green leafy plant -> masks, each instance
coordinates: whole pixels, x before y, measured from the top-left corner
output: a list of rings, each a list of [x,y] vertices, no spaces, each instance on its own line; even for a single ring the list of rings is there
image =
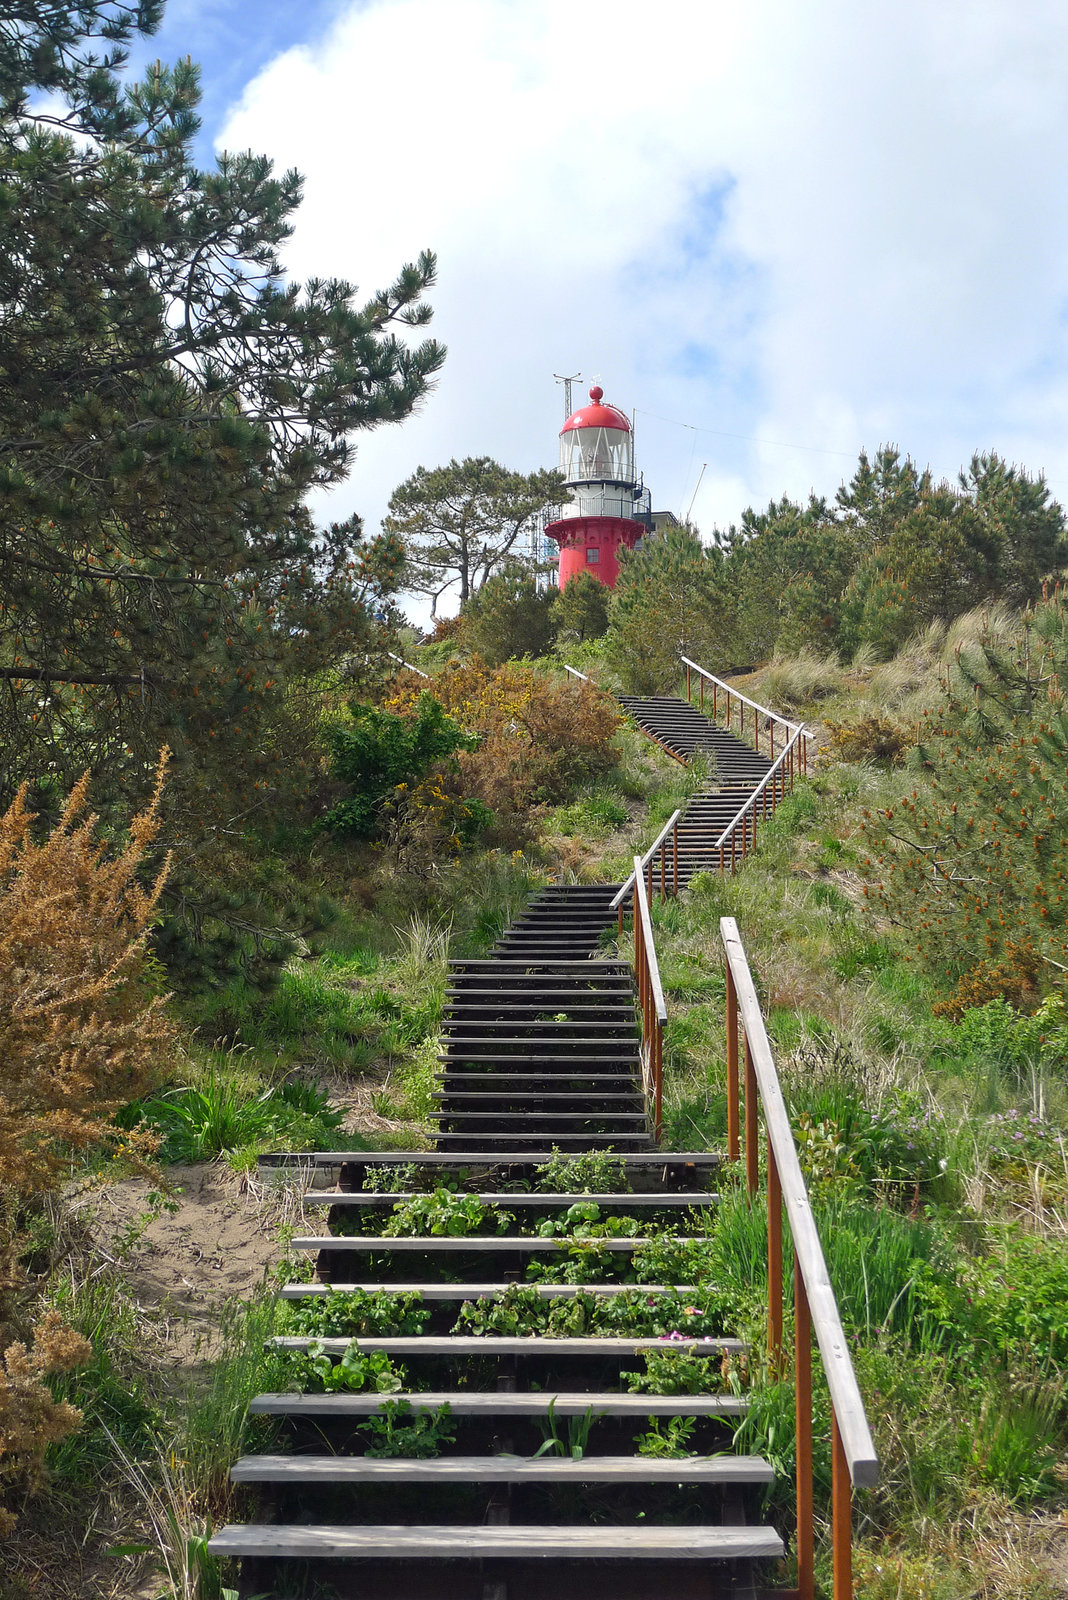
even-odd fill
[[[697,1423],[696,1417],[672,1416],[664,1418],[650,1418],[648,1431],[634,1436],[639,1456],[657,1458],[678,1458],[694,1454],[688,1447]]]
[[[642,1225],[637,1218],[614,1214],[604,1217],[596,1202],[591,1201],[574,1202],[566,1211],[542,1220],[537,1226],[536,1233],[542,1237],[568,1236],[578,1239],[591,1239],[633,1237],[640,1233]]]
[[[335,1360],[318,1340],[312,1342],[306,1352],[291,1352],[291,1365],[294,1382],[302,1389],[312,1392],[354,1392],[372,1390],[383,1393],[397,1392],[406,1386],[407,1375],[403,1367],[395,1366],[385,1351],[362,1351],[354,1338],[339,1360]]]
[[[365,1171],[362,1187],[365,1191],[376,1193],[387,1193],[410,1192],[418,1188],[418,1169],[414,1163],[400,1163],[395,1166],[384,1164],[368,1166]]]
[[[330,1337],[380,1337],[417,1335],[422,1332],[431,1314],[418,1293],[360,1289],[342,1290],[328,1288],[325,1294],[287,1303],[287,1331]]]
[[[564,1419],[565,1431],[561,1433],[555,1413],[555,1397],[549,1401],[545,1422],[538,1421],[537,1425],[543,1436],[543,1443],[535,1453],[534,1459],[546,1454],[555,1454],[579,1461],[584,1457],[593,1425],[598,1418],[591,1405],[582,1415],[571,1415]]]
[[[626,1166],[623,1159],[609,1151],[593,1150],[574,1155],[566,1154],[554,1145],[549,1160],[535,1168],[535,1182],[538,1189],[546,1192],[567,1193],[612,1193],[628,1191],[630,1186],[626,1177]]]
[[[455,1435],[449,1426],[451,1409],[447,1401],[439,1408],[414,1408],[409,1400],[403,1399],[383,1402],[380,1415],[369,1418],[358,1427],[372,1442],[365,1451],[366,1456],[381,1458],[394,1457],[429,1458],[439,1455],[443,1445],[455,1442]]]
[[[729,1356],[724,1353],[700,1354],[689,1348],[667,1349],[663,1351],[647,1350],[643,1352],[645,1373],[630,1372],[625,1375],[630,1392],[648,1392],[665,1395],[721,1393],[727,1386],[732,1372],[745,1370],[733,1367]]]
[[[393,1237],[415,1235],[461,1237],[487,1232],[504,1233],[514,1220],[514,1215],[506,1210],[484,1205],[475,1194],[459,1193],[439,1185],[431,1193],[416,1195],[395,1207],[392,1216],[383,1229],[383,1235]]]

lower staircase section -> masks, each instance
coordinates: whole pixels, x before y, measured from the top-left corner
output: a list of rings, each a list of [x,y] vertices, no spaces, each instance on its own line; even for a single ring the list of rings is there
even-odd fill
[[[575,1271],[574,1206],[604,1218],[657,1221],[680,1246],[713,1225],[716,1155],[647,1153],[610,1156],[616,1189],[594,1194],[547,1188],[535,1156],[409,1153],[347,1158],[332,1189],[311,1189],[305,1203],[326,1213],[327,1232],[293,1240],[294,1248],[318,1260],[318,1279],[285,1286],[289,1327],[273,1341],[280,1361],[315,1362],[334,1377],[259,1394],[250,1405],[257,1443],[231,1470],[255,1507],[251,1520],[222,1528],[210,1542],[213,1553],[240,1559],[240,1599],[344,1600],[553,1600],[576,1584],[596,1600],[715,1600],[752,1595],[759,1564],[782,1557],[782,1539],[759,1513],[774,1474],[767,1460],[732,1450],[734,1433],[745,1412],[743,1344],[716,1325],[717,1312],[703,1290],[642,1265],[655,1245],[643,1232],[608,1236],[612,1250],[581,1248],[591,1281]],[[444,1179],[480,1210],[479,1232],[467,1237],[397,1234],[414,1199]],[[709,1373],[701,1393],[658,1392],[646,1356],[667,1350],[701,1355]],[[389,1380],[346,1384],[340,1363],[389,1360]],[[669,1455],[671,1436],[684,1440],[680,1453]],[[319,1169],[341,1158],[324,1153]]]

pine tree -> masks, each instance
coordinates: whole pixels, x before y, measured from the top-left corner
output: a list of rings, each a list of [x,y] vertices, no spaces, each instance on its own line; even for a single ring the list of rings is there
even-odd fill
[[[407,562],[405,588],[431,597],[431,617],[436,618],[438,606],[445,594],[456,593],[462,606],[513,557],[522,534],[529,528],[533,517],[559,498],[564,480],[557,471],[537,471],[528,475],[510,471],[488,457],[468,458],[435,469],[419,468],[393,492],[382,529],[400,540]]]
[[[462,639],[465,646],[495,668],[511,658],[542,656],[548,649],[553,638],[555,612],[562,603],[555,588],[538,589],[535,578],[518,566],[495,573],[469,600],[461,615],[463,619]]]
[[[560,593],[555,612],[555,625],[557,642],[562,648],[601,637],[607,630],[611,591],[588,572],[582,571],[571,578]]]
[[[1068,968],[1068,794],[1063,783],[1068,755],[1068,610],[1058,594],[1026,613],[1015,633],[1003,637],[989,627],[974,648],[960,650],[942,704],[926,716],[916,756],[917,785],[895,805],[867,817],[869,898],[913,939],[918,960],[954,991],[945,1007],[952,1012],[999,995],[1026,1005],[1051,986],[1063,985]]]
[[[337,483],[351,466],[354,432],[405,417],[425,392],[443,352],[431,341],[409,346],[397,326],[425,324],[435,264],[429,252],[361,307],[343,280],[285,283],[278,255],[302,192],[298,174],[274,175],[265,157],[226,154],[209,173],[193,164],[199,73],[190,61],[155,67],[139,85],[123,80],[124,43],[157,27],[162,4],[55,6],[44,0],[23,0],[0,26],[0,667],[0,795],[45,776],[60,790],[88,766],[102,807],[123,790],[143,788],[162,742],[175,750],[169,813],[242,815],[301,774],[283,772],[275,735],[290,683],[374,639],[374,615],[399,580],[403,554],[393,538],[364,545],[358,518],[318,533],[303,503],[308,491]],[[65,103],[59,112],[37,110],[41,89]]]
[[[695,528],[669,528],[663,535],[645,539],[631,551],[621,551],[621,574],[610,603],[610,624],[605,643],[606,656],[620,673],[625,688],[636,693],[657,693],[677,684],[682,670],[678,657],[684,653],[715,671],[737,666],[733,642],[735,631],[734,609],[724,583],[726,563],[718,547],[703,545]]]

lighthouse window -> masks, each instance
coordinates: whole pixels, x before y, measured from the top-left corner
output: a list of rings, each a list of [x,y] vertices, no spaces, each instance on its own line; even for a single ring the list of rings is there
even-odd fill
[[[589,547],[586,551],[586,560],[588,564],[599,563],[599,549],[595,547]]]

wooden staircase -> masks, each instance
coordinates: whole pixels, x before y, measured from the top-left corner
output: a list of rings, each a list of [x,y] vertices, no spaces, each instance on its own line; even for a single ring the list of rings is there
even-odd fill
[[[312,1305],[326,1293],[336,1316],[353,1290],[417,1293],[430,1318],[418,1334],[359,1338],[360,1351],[383,1351],[405,1367],[409,1386],[397,1393],[264,1393],[251,1402],[250,1414],[275,1422],[272,1448],[236,1462],[232,1480],[255,1489],[257,1520],[224,1528],[210,1541],[213,1552],[241,1558],[240,1595],[362,1597],[385,1589],[396,1600],[469,1596],[476,1600],[544,1600],[576,1581],[596,1596],[653,1600],[669,1588],[685,1600],[752,1595],[753,1563],[782,1556],[781,1536],[760,1518],[759,1505],[774,1475],[767,1461],[731,1451],[732,1432],[747,1403],[730,1385],[703,1395],[629,1392],[625,1374],[643,1371],[645,1351],[681,1348],[736,1362],[745,1346],[719,1333],[703,1338],[473,1334],[455,1330],[463,1306],[506,1305],[527,1260],[567,1257],[569,1239],[531,1235],[535,1223],[592,1198],[605,1214],[668,1218],[674,1234],[685,1237],[715,1212],[716,1196],[706,1187],[719,1162],[715,1154],[642,1152],[622,1155],[619,1168],[636,1190],[593,1195],[525,1190],[545,1152],[504,1155],[495,1150],[437,1156],[432,1168],[469,1187],[488,1210],[512,1212],[507,1233],[466,1237],[387,1237],[379,1232],[383,1213],[409,1196],[365,1189],[369,1170],[422,1161],[420,1153],[345,1157],[335,1189],[309,1191],[307,1201],[326,1212],[330,1232],[293,1240],[293,1247],[316,1257],[318,1281],[285,1286],[287,1300]],[[368,1456],[360,1424],[383,1413],[383,1401],[407,1402],[414,1410],[448,1409],[449,1442],[432,1458]],[[702,1293],[695,1285],[633,1284],[611,1276],[584,1284],[535,1284],[539,1301],[587,1308],[637,1294],[644,1306],[662,1305],[665,1332]],[[685,1458],[657,1458],[636,1451],[636,1436],[673,1417],[694,1418]],[[599,1271],[623,1272],[650,1247],[643,1236],[605,1240]],[[543,1452],[547,1434],[566,1442],[569,1424],[583,1442],[575,1455]],[[318,1348],[340,1360],[350,1340],[344,1335],[319,1340]],[[307,1350],[309,1338],[291,1335],[277,1342],[288,1350]],[[327,1153],[316,1158],[320,1168],[340,1158]]]
[[[274,1431],[267,1449],[241,1457],[230,1476],[254,1497],[254,1519],[222,1528],[209,1542],[212,1553],[240,1560],[239,1600],[455,1600],[555,1600],[579,1584],[588,1600],[756,1600],[784,1541],[761,1514],[774,1474],[767,1460],[734,1451],[734,1431],[748,1408],[740,1373],[746,1348],[712,1318],[714,1290],[664,1266],[670,1256],[636,1230],[582,1239],[569,1208],[595,1202],[599,1217],[666,1221],[658,1237],[680,1242],[715,1228],[717,1153],[658,1150],[644,1088],[659,1084],[661,1000],[649,915],[649,891],[676,892],[699,870],[725,869],[785,791],[801,729],[786,723],[791,746],[773,763],[679,699],[624,700],[643,729],[682,762],[707,749],[717,769],[624,886],[555,886],[540,893],[484,959],[451,963],[439,1078],[436,1151],[317,1154],[310,1163],[332,1186],[310,1188],[305,1204],[326,1210],[325,1229],[291,1243],[315,1262],[315,1277],[280,1290],[299,1317],[324,1307],[331,1333],[314,1341],[298,1330],[274,1341],[284,1350],[342,1361],[355,1332],[362,1355],[384,1354],[404,1369],[398,1392],[283,1392],[257,1395],[248,1412]],[[791,1223],[795,1273],[794,1364],[797,1425],[797,1588],[777,1592],[802,1600],[815,1597],[811,1361],[814,1331],[832,1403],[832,1559],[836,1600],[851,1597],[851,1483],[874,1483],[878,1468],[750,974],[733,922],[725,920],[728,1157],[742,1159],[749,1197],[761,1187],[757,1107],[765,1109],[768,1210],[768,1357],[785,1371],[782,1207]],[[382,1191],[389,1167],[475,1195],[483,1210],[476,1233],[390,1233],[387,1221],[417,1194]],[[651,1352],[692,1351],[715,1364],[703,1393],[660,1392],[629,1381]],[[541,1189],[538,1168],[571,1155],[615,1162],[619,1185],[611,1194]],[[371,1449],[368,1431],[398,1425],[397,1404],[437,1426],[434,1449]],[[637,983],[609,946],[621,898],[634,902]],[[365,1331],[368,1304],[399,1317],[397,1296],[408,1296],[405,1329]],[[685,1455],[658,1454],[649,1437],[686,1418]],[[744,1117],[740,1101],[740,1033],[744,1048]]]
[[[645,1234],[608,1236],[589,1243],[537,1228],[592,1200],[602,1217],[657,1218],[678,1239],[705,1227],[717,1204],[708,1184],[720,1161],[716,1153],[669,1153],[655,1149],[640,1080],[640,1036],[631,969],[604,950],[615,887],[553,887],[539,894],[483,961],[455,961],[450,969],[435,1153],[316,1158],[318,1166],[340,1162],[336,1188],[310,1191],[306,1203],[326,1210],[327,1230],[292,1240],[292,1248],[315,1260],[315,1277],[281,1291],[292,1305],[328,1305],[335,1333],[315,1349],[338,1362],[350,1344],[345,1297],[410,1294],[427,1315],[420,1331],[359,1337],[361,1352],[383,1351],[404,1367],[407,1387],[396,1393],[267,1393],[252,1400],[250,1414],[274,1421],[273,1448],[235,1463],[233,1481],[255,1489],[256,1520],[223,1528],[210,1542],[214,1553],[241,1558],[240,1595],[364,1597],[384,1588],[396,1599],[545,1600],[575,1582],[606,1600],[658,1600],[667,1588],[685,1600],[752,1595],[753,1563],[782,1557],[782,1538],[759,1514],[772,1473],[766,1460],[732,1452],[733,1430],[746,1408],[744,1395],[714,1368],[712,1392],[697,1395],[630,1392],[626,1375],[643,1371],[646,1350],[690,1349],[718,1362],[736,1363],[745,1348],[725,1330],[706,1326],[702,1288],[641,1267],[652,1243]],[[490,1216],[509,1213],[505,1231],[451,1236],[385,1234],[382,1223],[411,1196],[368,1187],[368,1172],[410,1164],[472,1191]],[[369,1457],[362,1427],[392,1400],[432,1414],[447,1406],[449,1438],[431,1459]],[[626,1187],[596,1195],[532,1189],[539,1163],[598,1149],[612,1156]],[[677,1418],[692,1419],[683,1460],[640,1453],[638,1437]],[[493,1327],[518,1295],[564,1322],[567,1332]],[[603,1327],[616,1308],[632,1315],[635,1303],[656,1331],[647,1337],[619,1336]],[[308,1351],[312,1339],[292,1334],[277,1341],[285,1350]],[[686,1335],[697,1317],[703,1338]]]

